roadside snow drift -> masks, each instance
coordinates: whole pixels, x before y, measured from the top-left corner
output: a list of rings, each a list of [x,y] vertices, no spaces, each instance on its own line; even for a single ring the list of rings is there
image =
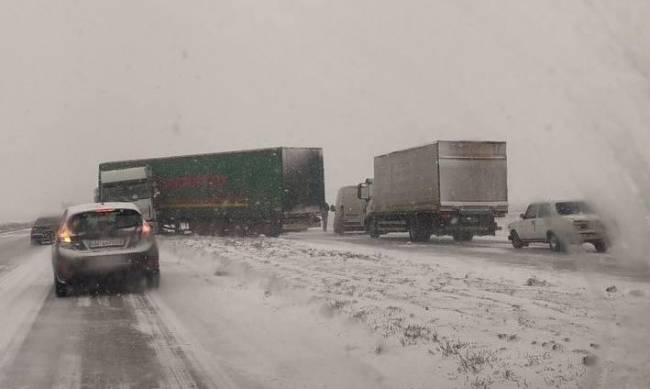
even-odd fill
[[[283,239],[166,238],[161,245],[172,260],[218,280],[222,286],[229,280],[237,288],[257,293],[281,312],[295,316],[296,305],[318,317],[347,323],[366,330],[374,336],[357,337],[353,353],[402,387],[429,387],[436,381],[440,387],[459,386],[486,387],[608,387],[614,383],[628,387],[643,387],[648,381],[647,365],[650,359],[644,347],[650,331],[635,313],[646,305],[650,289],[646,284],[620,279],[615,280],[617,287],[610,288],[611,278],[592,275],[588,279],[579,272],[566,272],[482,263],[480,258],[465,259],[462,253],[453,256],[392,251],[337,242],[329,244]],[[259,323],[272,328],[273,319]]]

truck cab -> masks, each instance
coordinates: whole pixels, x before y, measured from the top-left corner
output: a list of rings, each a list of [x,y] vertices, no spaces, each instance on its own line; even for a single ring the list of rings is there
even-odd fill
[[[100,202],[129,202],[135,204],[141,212],[144,219],[156,227],[156,215],[154,207],[155,187],[154,181],[151,173],[151,169],[146,166],[121,169],[100,171],[99,177],[98,196]]]

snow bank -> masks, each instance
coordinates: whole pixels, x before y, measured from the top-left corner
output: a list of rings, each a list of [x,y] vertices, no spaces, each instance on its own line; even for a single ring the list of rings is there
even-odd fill
[[[192,238],[188,239],[165,239],[162,247],[214,277],[232,277],[241,281],[241,287],[257,289],[267,297],[274,296],[314,307],[323,317],[344,318],[361,325],[380,336],[381,340],[369,346],[378,361],[407,361],[421,364],[417,374],[420,378],[443,374],[450,381],[479,387],[483,384],[501,387],[577,387],[586,382],[604,385],[624,378],[632,387],[646,381],[648,373],[642,369],[649,358],[618,343],[623,335],[632,328],[640,335],[633,338],[638,341],[649,332],[636,320],[622,320],[621,315],[631,319],[650,291],[647,285],[618,279],[618,293],[605,292],[610,279],[593,276],[587,280],[578,273],[567,273],[492,264],[487,266],[459,257],[405,253],[339,243],[327,244],[280,239],[244,239]],[[625,352],[635,354],[634,358],[622,357]]]

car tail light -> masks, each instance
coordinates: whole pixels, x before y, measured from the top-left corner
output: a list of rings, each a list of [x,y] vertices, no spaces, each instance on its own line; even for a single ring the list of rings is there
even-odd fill
[[[145,221],[144,220],[142,227],[142,236],[150,236],[152,233],[152,226],[148,223]]]
[[[64,224],[57,232],[56,237],[56,241],[61,247],[68,248],[75,248],[74,236],[67,226]]]
[[[61,227],[57,233],[57,241],[60,243],[72,243],[72,235],[69,229],[65,225]]]

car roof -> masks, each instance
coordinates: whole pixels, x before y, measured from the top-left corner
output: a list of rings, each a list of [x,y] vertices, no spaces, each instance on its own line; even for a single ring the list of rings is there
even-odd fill
[[[42,216],[37,218],[34,223],[37,224],[41,224],[58,223],[61,217],[61,215],[51,215],[49,216]]]
[[[139,213],[141,212],[136,205],[132,203],[128,202],[107,202],[103,203],[94,203],[82,204],[69,207],[66,210],[68,216],[85,212],[101,210],[102,209],[126,209],[133,210]]]

